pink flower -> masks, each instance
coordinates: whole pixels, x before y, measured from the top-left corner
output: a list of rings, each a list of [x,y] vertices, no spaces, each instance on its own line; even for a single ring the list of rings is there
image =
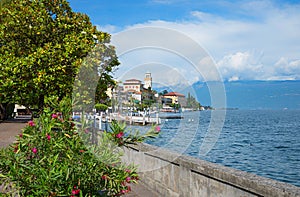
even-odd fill
[[[128,189],[126,190],[131,191],[131,187],[129,186],[127,186]]]
[[[58,115],[56,114],[52,114],[52,118],[54,119],[58,118]]]
[[[131,170],[127,169],[126,168],[125,172],[130,173],[131,173]]]
[[[132,178],[128,177],[125,179],[127,183],[129,183],[131,179]]]
[[[104,180],[108,179],[106,175],[104,175],[100,178],[103,180]]]
[[[37,152],[37,148],[35,146],[32,150],[32,151],[35,155]]]
[[[121,190],[121,193],[124,194],[130,192],[127,190]]]
[[[161,130],[162,129],[158,126],[156,126],[155,130],[156,132],[160,132]]]
[[[15,153],[18,152],[18,146],[17,144],[14,148],[14,151]]]
[[[80,189],[75,189],[77,190],[72,190],[72,194],[75,195],[79,194],[80,193]]]
[[[125,135],[123,134],[125,133],[121,132],[117,134],[116,137],[117,138],[121,138]]]
[[[46,134],[46,136],[49,142],[51,140],[51,136],[48,134]]]
[[[33,122],[31,119],[28,123],[28,125],[32,127],[35,126],[34,120]]]
[[[23,136],[22,132],[21,134],[20,132],[19,137],[22,138]]]

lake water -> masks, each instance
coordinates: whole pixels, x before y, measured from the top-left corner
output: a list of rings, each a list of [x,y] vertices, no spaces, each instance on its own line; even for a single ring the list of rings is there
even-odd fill
[[[147,143],[168,149],[205,160],[252,173],[277,180],[293,184],[300,187],[300,110],[227,110],[223,127],[219,130],[216,125],[223,125],[217,119],[211,120],[211,117],[214,112],[209,111],[195,112],[189,112],[181,114],[184,118],[182,119],[162,119],[161,130],[161,134],[153,140],[148,140]],[[133,128],[142,129],[148,129],[144,127],[133,126]],[[207,154],[205,150],[210,150]],[[212,133],[208,132],[209,128]]]

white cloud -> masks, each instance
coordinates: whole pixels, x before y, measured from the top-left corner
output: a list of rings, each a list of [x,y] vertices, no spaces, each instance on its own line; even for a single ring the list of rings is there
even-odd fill
[[[300,33],[300,4],[291,6],[286,4],[281,5],[281,7],[276,7],[271,1],[251,1],[251,2],[231,4],[237,11],[249,17],[249,19],[232,19],[224,18],[196,10],[190,13],[194,19],[190,21],[175,21],[177,22],[159,20],[155,21],[149,21],[143,24],[138,24],[125,28],[129,29],[148,26],[153,27],[162,27],[172,29],[181,32],[194,40],[202,46],[211,55],[213,60],[217,63],[217,67],[222,75],[224,80],[246,80],[257,79],[261,80],[280,79],[300,79],[300,41],[299,37]],[[157,37],[157,43],[163,42],[168,39],[168,35],[162,35]],[[181,41],[173,42],[173,46],[181,44],[183,50],[188,50]],[[206,77],[207,79],[215,77],[212,72],[210,77]],[[191,78],[198,79],[202,77],[195,76]],[[158,0],[156,2],[167,2],[169,1]],[[142,38],[147,40],[147,37]]]
[[[241,79],[237,76],[233,76],[228,79],[229,82],[233,81],[237,81]]]
[[[221,60],[217,62],[217,65],[223,77],[224,78],[229,80],[229,81],[241,79],[244,80],[254,79],[258,79],[258,74],[264,73],[263,66],[258,62],[254,59],[255,55],[249,52],[237,52],[237,53],[224,56]]]
[[[184,34],[170,29],[153,27],[144,27],[142,28],[135,28],[113,35],[112,40],[112,44],[116,46],[117,53],[121,61],[120,68],[116,74],[118,76],[125,72],[128,73],[133,71],[137,67],[143,67],[144,72],[149,69],[149,64],[151,64],[151,73],[162,83],[167,82],[172,86],[187,86],[192,84],[200,79],[220,81],[221,79],[215,64],[204,49],[196,42]],[[163,67],[167,67],[167,69],[163,69]]]
[[[282,57],[277,61],[272,69],[273,73],[277,73],[278,75],[278,77],[290,80],[295,79],[300,79],[300,60],[288,61],[288,59]]]
[[[99,26],[101,25],[96,25],[97,30],[104,32],[110,33],[111,34],[117,32],[118,28],[117,26],[111,25]]]

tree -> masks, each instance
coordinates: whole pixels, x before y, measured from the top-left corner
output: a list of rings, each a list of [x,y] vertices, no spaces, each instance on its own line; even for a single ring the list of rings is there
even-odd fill
[[[198,102],[197,101],[195,98],[196,97],[194,97],[189,93],[188,92],[187,103],[187,107],[195,109],[199,109],[201,106],[202,105]]]
[[[54,97],[60,99],[67,95],[71,95],[75,78],[81,65],[84,63],[84,59],[96,46],[98,53],[102,56],[95,59],[92,64],[86,64],[93,71],[99,74],[102,72],[108,75],[118,63],[113,46],[109,45],[110,39],[110,35],[106,33],[99,31],[92,25],[88,16],[83,13],[74,13],[66,0],[40,0],[36,1],[20,0],[12,0],[2,3],[0,11],[0,103],[16,103],[21,104],[29,108],[43,108],[46,100]]]
[[[106,67],[106,72],[102,72],[100,75],[97,85],[95,95],[95,102],[96,102],[104,104],[109,105],[110,101],[108,96],[104,90],[106,90],[110,87],[112,89],[113,89],[117,86],[116,82],[110,74],[112,70],[111,71],[112,67]],[[112,62],[113,65],[117,65],[119,63],[117,62]]]
[[[167,90],[163,90],[163,91],[158,94],[160,95],[164,95],[168,93],[168,91]]]

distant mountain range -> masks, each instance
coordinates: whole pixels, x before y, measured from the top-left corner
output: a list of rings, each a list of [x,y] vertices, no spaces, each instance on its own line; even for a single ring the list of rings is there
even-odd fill
[[[231,82],[224,82],[225,89],[227,102],[227,108],[252,109],[300,109],[300,81],[235,81]],[[179,90],[176,90],[176,87],[162,87],[155,89],[159,92],[165,90],[174,90],[187,95],[188,92],[192,90],[194,91],[199,102],[203,105],[211,105],[211,99],[208,87],[209,83],[216,83],[214,82],[195,82],[188,90],[187,88]]]

